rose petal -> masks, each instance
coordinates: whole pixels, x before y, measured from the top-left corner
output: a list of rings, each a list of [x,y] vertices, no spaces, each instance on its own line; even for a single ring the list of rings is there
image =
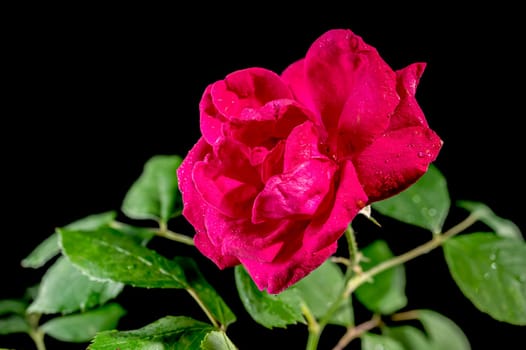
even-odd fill
[[[181,192],[183,204],[183,209],[182,214],[194,227],[198,231],[203,231],[205,228],[203,214],[206,209],[206,204],[199,193],[196,189],[193,181],[192,170],[195,164],[205,157],[212,149],[206,142],[204,138],[200,138],[187,154],[183,161],[177,169],[178,185]]]
[[[263,146],[271,149],[276,143],[280,139],[287,137],[291,130],[296,126],[308,119],[308,111],[301,107],[295,101],[286,99],[281,99],[272,101],[257,109],[244,109],[243,118],[232,120],[226,125],[225,130],[230,136],[250,147]]]
[[[213,103],[219,112],[228,119],[239,119],[244,109],[251,108],[257,109],[272,100],[281,99],[288,99],[292,97],[288,88],[277,74],[269,70],[261,68],[249,68],[231,73],[224,79],[213,84],[211,88],[211,94]]]
[[[337,166],[333,161],[326,159],[313,159],[303,163],[291,172],[274,176],[268,180],[264,189],[256,196],[252,213],[252,223],[260,223],[268,220],[283,219],[304,219],[315,214],[320,204],[324,199],[330,189],[334,174],[337,170]]]
[[[304,244],[309,245],[311,250],[315,251],[327,246],[338,240],[351,222],[358,213],[368,203],[368,198],[359,180],[354,166],[351,161],[344,161],[340,167],[339,178],[335,192],[333,201],[327,205],[326,215],[317,216],[310,224],[307,228],[304,235]]]
[[[282,140],[278,142],[274,148],[266,154],[260,168],[261,179],[263,183],[267,183],[268,179],[275,175],[283,173],[283,158],[285,147],[285,141]]]
[[[363,151],[354,161],[360,181],[369,198],[369,203],[387,198],[407,188],[422,176],[427,170],[430,163],[435,160],[442,145],[442,141],[435,132],[428,128],[419,126],[400,129],[388,132]]]
[[[221,269],[238,265],[240,263],[237,257],[232,255],[225,254],[221,246],[217,246],[213,244],[208,235],[206,230],[198,230],[194,238],[194,242],[197,249],[204,255],[210,259]],[[210,231],[214,233],[214,230]]]
[[[305,61],[306,82],[312,99],[312,103],[322,117],[324,125],[330,131],[338,127],[340,117],[348,100],[350,93],[362,89],[369,76],[375,79],[374,82],[377,87],[381,87],[381,91],[385,91],[380,79],[386,79],[389,86],[391,80],[396,79],[389,74],[394,74],[380,57],[375,49],[363,42],[362,38],[349,30],[335,29],[326,32],[313,43],[306,54]],[[393,97],[388,96],[389,101]],[[342,122],[344,126],[348,122]]]
[[[313,102],[306,78],[305,65],[305,59],[300,59],[287,67],[281,74],[282,79],[292,92],[294,98],[309,110],[315,113],[317,109]],[[312,119],[319,125],[322,125],[321,115],[316,112]]]
[[[242,146],[228,139],[220,139],[216,144],[215,150],[218,156],[210,154],[204,161],[196,162],[193,168],[192,174],[196,190],[200,195],[202,199],[224,214],[231,217],[250,217],[251,213],[252,203],[262,185],[259,180],[259,175],[256,170],[250,165],[250,161],[242,151]]]
[[[367,198],[360,185],[353,164],[349,161],[344,163],[340,174],[341,180],[333,198],[334,202],[327,204],[329,208],[328,213],[312,221],[306,229],[299,226],[299,230],[288,229],[286,240],[279,253],[271,263],[263,263],[258,260],[249,257],[240,257],[240,261],[246,268],[260,290],[266,289],[268,293],[277,294],[297,282],[325,262],[337,250],[337,241],[342,235],[351,221],[365,205]]]
[[[397,91],[401,98],[401,100],[390,121],[389,130],[394,130],[406,127],[415,126],[420,126],[429,127],[424,114],[415,98],[415,95],[418,84],[426,66],[425,63],[415,63],[401,70],[397,71]]]
[[[200,128],[202,135],[207,142],[212,146],[222,135],[222,126],[225,121],[225,118],[219,114],[212,101],[211,93],[211,89],[212,85],[209,85],[205,90],[199,104],[200,116]]]
[[[195,165],[193,174],[197,189],[203,200],[216,209],[231,217],[245,217],[250,212],[252,203],[258,192],[258,188],[250,184],[244,183],[236,179],[226,176],[214,166],[204,162],[200,162]]]
[[[319,148],[322,143],[322,138],[320,134],[320,131],[312,122],[308,121],[294,128],[286,140],[283,166],[284,168],[284,172],[293,171],[298,166],[308,160],[317,158],[320,159],[327,159],[326,155],[321,153]]]
[[[398,83],[397,88],[399,94],[402,99],[409,96],[415,96],[418,84],[423,73],[426,67],[426,63],[422,62],[417,62],[397,71],[397,79]]]
[[[396,75],[383,61],[371,54],[367,56],[368,62],[364,62],[354,74],[354,82],[344,106],[338,124],[338,151],[340,159],[364,149],[387,129],[392,114],[399,102],[399,98],[396,92]]]
[[[203,254],[211,259],[221,268],[238,265],[240,263],[236,257],[222,254],[218,254],[218,250],[209,240],[206,232],[205,215],[208,211],[209,207],[195,188],[192,175],[192,170],[195,164],[207,155],[212,149],[206,142],[204,138],[200,138],[184,159],[177,171],[178,182],[183,201],[183,215],[193,226],[196,232],[194,239],[196,246]]]
[[[257,286],[261,291],[265,290],[271,294],[277,294],[283,291],[287,288],[306,276],[329,258],[337,249],[337,242],[319,251],[313,252],[305,250],[301,246],[296,250],[294,255],[278,261],[274,261],[270,263],[264,263],[248,258],[241,258],[239,259]]]
[[[231,138],[221,138],[213,147],[214,156],[210,155],[209,162],[216,162],[215,166],[219,167],[224,174],[229,177],[240,180],[242,182],[253,184],[256,186],[261,185],[260,177],[258,171],[254,167],[250,166],[250,149],[244,145]]]
[[[282,220],[276,221],[268,221],[257,224],[253,224],[250,220],[230,218],[217,211],[211,210],[206,215],[205,220],[205,224],[209,232],[214,232],[208,236],[210,240],[215,246],[220,247],[222,254],[235,256],[239,258],[250,258],[259,262],[272,262],[276,257],[284,245],[288,245],[290,240],[290,232],[302,231],[307,224],[306,222]]]

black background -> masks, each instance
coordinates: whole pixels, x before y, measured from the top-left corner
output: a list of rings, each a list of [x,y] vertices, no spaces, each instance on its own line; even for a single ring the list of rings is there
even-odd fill
[[[452,201],[466,199],[484,202],[496,212],[524,228],[523,204],[524,190],[523,159],[524,73],[523,38],[518,9],[491,5],[463,10],[435,6],[386,8],[376,4],[364,9],[351,3],[343,8],[325,2],[287,10],[281,5],[262,4],[256,8],[199,5],[200,9],[136,5],[88,7],[29,7],[3,10],[2,121],[2,179],[1,298],[21,297],[26,287],[38,282],[44,270],[22,269],[19,261],[56,228],[90,214],[119,209],[127,189],[140,174],[144,163],[155,154],[178,154],[184,156],[199,136],[198,102],[206,85],[237,69],[259,66],[281,72],[288,64],[303,56],[311,42],[331,28],[349,28],[373,45],[395,70],[419,60],[428,64],[416,95],[431,127],[445,140],[436,164],[447,178]],[[431,308],[451,318],[464,330],[476,350],[498,343],[512,345],[525,329],[500,322],[477,310],[460,292],[449,275],[440,249],[406,264],[408,308]],[[251,321],[238,300],[231,270],[219,272],[210,262],[185,246],[156,239],[150,245],[167,256],[194,255],[207,277],[238,315],[238,321],[229,327],[228,335],[243,350],[269,347],[303,349],[307,334],[304,325],[269,331]],[[206,320],[193,301],[182,291],[126,288],[118,299],[128,311],[118,329],[135,329],[166,315],[186,315]],[[382,231],[358,218],[358,244],[365,244],[376,238],[387,239],[397,254],[429,239],[428,233],[385,220]],[[32,344],[25,335],[0,337],[0,346],[31,350]],[[331,328],[324,333],[320,349],[330,349],[342,332]],[[62,344],[46,337],[48,349],[83,349],[87,345]],[[171,222],[172,228],[192,235],[192,229],[182,218]],[[466,214],[453,206],[447,225],[453,225]],[[361,322],[369,315],[357,306],[357,316]],[[357,341],[348,348],[359,348]]]

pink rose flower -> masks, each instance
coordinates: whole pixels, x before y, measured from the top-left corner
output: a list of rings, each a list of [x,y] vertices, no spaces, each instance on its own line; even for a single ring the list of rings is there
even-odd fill
[[[240,264],[244,266],[260,290],[277,294],[304,277],[320,265],[336,251],[338,240],[358,212],[367,205],[394,195],[405,189],[421,177],[436,158],[443,142],[429,126],[415,98],[416,89],[425,67],[425,63],[415,63],[394,72],[373,48],[349,30],[335,29],[325,33],[312,44],[304,58],[292,64],[280,75],[262,68],[250,68],[234,72],[207,87],[200,103],[200,124],[202,136],[189,152],[178,170],[178,177],[184,205],[183,215],[195,227],[195,246],[221,269]]]

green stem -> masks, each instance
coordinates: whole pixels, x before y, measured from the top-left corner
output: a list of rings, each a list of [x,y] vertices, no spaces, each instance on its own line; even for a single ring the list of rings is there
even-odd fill
[[[37,350],[47,350],[44,341],[44,333],[39,328],[39,322],[41,315],[40,313],[31,313],[27,315],[26,319],[30,327],[29,333],[28,333],[31,338],[36,346]]]
[[[318,332],[312,332],[310,329],[306,347],[306,350],[316,350],[318,347],[318,345],[321,333],[321,330],[316,331]]]
[[[355,267],[359,262],[359,252],[358,247],[355,236],[355,232],[350,224],[345,231],[345,236],[348,243],[349,257],[352,267]]]
[[[339,298],[334,301],[329,308],[325,314],[320,320],[317,324],[317,328],[313,328],[309,327],[309,331],[307,345],[306,350],[316,350],[322,333],[325,327],[330,320],[333,314],[337,311],[341,304],[345,299],[343,292]]]
[[[376,275],[390,268],[404,263],[428,252],[442,245],[449,238],[463,231],[478,220],[478,216],[474,215],[469,215],[467,218],[444,233],[433,236],[433,239],[403,254],[385,261],[377,265],[361,274],[355,276],[348,281],[346,289],[344,293],[344,297],[349,297],[351,293],[355,291],[359,286]]]
[[[160,225],[159,229],[155,231],[156,235],[162,237],[178,242],[183,243],[190,245],[194,245],[193,239],[185,235],[173,232],[169,230],[165,222],[162,221],[158,223]],[[225,329],[223,325],[220,326],[218,322],[214,317],[195,291],[195,290],[191,288],[186,288],[187,291],[197,303],[204,312],[210,321],[211,321],[212,325],[223,330]]]
[[[310,310],[306,305],[302,303],[301,305],[301,309],[304,316],[307,321],[309,335],[307,343],[306,349],[313,350],[317,349],[319,337],[311,337],[310,334],[320,334],[320,329],[319,325],[316,320],[316,319]]]
[[[161,229],[155,231],[155,235],[172,240],[178,242],[193,246],[195,245],[193,240],[191,237],[178,233],[171,231],[166,228],[159,228]]]
[[[359,337],[364,333],[379,326],[382,322],[382,321],[379,315],[374,315],[372,319],[361,324],[355,327],[349,327],[347,331],[344,335],[338,342],[337,345],[331,350],[342,350],[353,340]]]
[[[327,311],[317,324],[317,326],[314,330],[309,327],[309,332],[306,350],[316,350],[323,330],[330,320],[333,314],[337,311],[341,304],[345,299],[344,294],[340,294],[340,297],[333,302]],[[359,252],[355,237],[355,233],[350,224],[345,231],[345,236],[348,242],[349,258],[350,263],[347,267],[347,271],[345,277],[345,285],[352,276],[353,272],[359,263]]]
[[[362,334],[382,325],[383,323],[380,315],[376,314],[369,320],[355,327],[349,327],[343,337],[339,340],[337,344],[332,350],[342,350],[353,340],[361,336]],[[396,313],[391,316],[391,320],[396,321],[404,321],[418,319],[418,310],[411,310],[403,312]]]
[[[29,335],[32,339],[34,343],[36,346],[37,350],[46,350],[46,347],[44,341],[44,334],[42,331],[38,330],[34,330],[32,329],[29,333]]]
[[[319,330],[319,326],[314,316],[308,306],[303,303],[301,305],[301,310],[307,321],[309,331],[316,332],[320,331]]]
[[[411,311],[406,311],[398,313],[396,313],[391,316],[391,320],[396,321],[404,321],[418,319],[418,311],[416,310],[409,310]]]
[[[346,267],[350,267],[351,266],[351,262],[349,259],[341,257],[335,256],[333,256],[329,259],[333,262],[337,264],[342,264],[346,266]]]
[[[405,253],[383,262],[364,272],[357,274],[346,274],[346,287],[338,299],[334,302],[321,319],[318,324],[317,332],[309,329],[308,340],[306,350],[316,350],[322,332],[332,316],[337,310],[342,302],[350,297],[351,294],[362,284],[370,280],[374,276],[388,269],[406,262],[430,251],[442,245],[446,240],[463,231],[478,220],[478,216],[474,215],[469,215],[466,219],[454,226],[444,233],[433,236],[432,240]],[[351,269],[357,267],[355,258],[359,255],[354,236],[354,231],[350,227],[345,233],[349,246],[349,253],[355,255],[351,257]],[[370,324],[365,322],[365,328],[377,321],[373,318]]]
[[[209,319],[211,321],[212,325],[223,330],[225,330],[223,325],[219,325],[218,321],[214,318],[208,309],[202,301],[196,292],[191,288],[186,288],[187,291],[197,303],[201,308]]]
[[[192,238],[186,235],[174,232],[168,229],[166,222],[159,221],[159,228],[147,228],[154,232],[157,236],[169,239],[178,242],[193,246],[195,245]],[[118,229],[122,228],[123,224],[119,222],[112,222],[111,227]]]
[[[383,322],[379,314],[375,314],[370,320],[363,323],[355,327],[349,327],[344,335],[338,342],[336,346],[331,350],[342,350],[353,340],[361,336],[362,334],[382,325]],[[396,321],[404,321],[418,319],[418,310],[411,310],[403,312],[396,313],[391,316],[391,320]]]
[[[167,224],[162,221],[158,223],[160,225],[159,229],[155,231],[156,235],[162,237],[178,242],[194,246],[193,239],[185,235],[174,232],[168,229]],[[195,291],[195,290],[191,288],[186,288],[187,291],[197,303],[204,312],[210,321],[211,321],[212,325],[223,330],[225,330],[223,325],[219,325],[218,321],[214,317]]]

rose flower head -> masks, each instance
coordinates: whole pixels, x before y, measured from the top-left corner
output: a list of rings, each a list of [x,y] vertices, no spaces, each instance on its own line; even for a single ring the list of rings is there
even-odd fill
[[[177,172],[184,206],[183,214],[196,230],[194,240],[197,248],[221,269],[242,264],[260,289],[276,295],[317,268],[336,251],[338,240],[361,209],[374,202],[388,198],[407,188],[421,177],[436,158],[443,142],[430,127],[414,96],[426,63],[414,63],[396,72],[382,59],[375,48],[365,43],[361,37],[346,29],[334,29],[326,32],[311,45],[304,57],[288,66],[281,75],[260,67],[238,70],[211,84],[205,90],[199,106],[201,137],[189,152]]]

